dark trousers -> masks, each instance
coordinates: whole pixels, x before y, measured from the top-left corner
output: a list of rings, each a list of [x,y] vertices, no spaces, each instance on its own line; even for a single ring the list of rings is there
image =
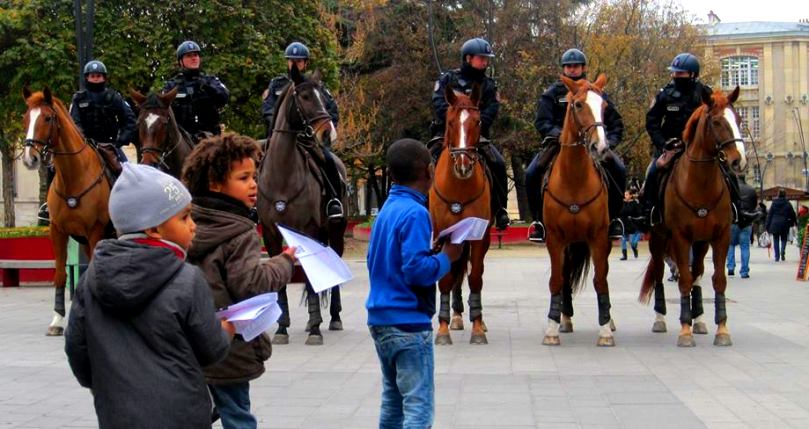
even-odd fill
[[[780,233],[781,232],[772,233],[774,254],[775,260],[778,261],[785,258],[785,251],[788,239],[788,232]]]
[[[337,167],[334,154],[329,149],[324,146],[321,147],[324,157],[323,169],[328,183],[325,184],[326,192],[329,198],[329,199],[336,198],[340,199],[341,185],[342,181],[339,173]]]

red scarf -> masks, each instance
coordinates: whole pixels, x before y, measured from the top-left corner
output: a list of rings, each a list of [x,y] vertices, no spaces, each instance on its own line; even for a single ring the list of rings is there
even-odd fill
[[[177,245],[164,241],[156,239],[150,238],[139,238],[132,240],[137,243],[151,246],[156,247],[166,248],[173,251],[173,252],[179,259],[184,261],[186,257],[185,252]]]

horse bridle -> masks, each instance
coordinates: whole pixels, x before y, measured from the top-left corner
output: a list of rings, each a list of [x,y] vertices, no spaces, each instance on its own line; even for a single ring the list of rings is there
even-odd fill
[[[177,130],[178,136],[174,145],[172,145],[170,149],[165,149],[161,147],[141,147],[141,153],[152,153],[157,155],[157,166],[164,171],[170,171],[170,166],[166,163],[166,159],[176,151],[182,142],[185,142],[191,150],[195,147],[192,141],[185,141],[179,129]],[[166,124],[170,123],[170,119],[166,119]]]
[[[59,124],[56,114],[52,114],[45,117],[44,119],[49,125],[49,130],[47,140],[31,139],[24,139],[24,147],[32,147],[37,149],[43,157],[47,157],[49,155],[75,155],[81,153],[87,146],[87,141],[83,140],[83,144],[81,148],[75,151],[67,152],[53,150],[53,145],[54,135],[58,134]],[[42,149],[36,148],[37,145],[42,146]]]
[[[468,157],[473,165],[480,161],[480,155],[479,148],[477,144],[471,147],[459,148],[455,147],[451,147],[447,143],[447,149],[449,153],[452,163],[454,164],[460,156],[464,155]],[[474,106],[469,106],[465,107],[461,107],[461,109],[479,111],[479,108]]]
[[[323,111],[312,117],[307,117],[301,109],[300,106],[298,90],[298,84],[293,84],[293,94],[292,103],[299,117],[303,123],[303,129],[298,130],[278,128],[274,128],[272,132],[279,132],[283,133],[294,134],[298,137],[303,137],[307,139],[313,138],[318,130],[323,127],[327,126],[328,121],[323,121],[323,119],[331,120],[331,117],[325,109],[325,105]],[[312,82],[302,82],[304,84],[308,83],[314,85]]]
[[[485,183],[475,195],[462,202],[458,201],[452,201],[442,194],[436,184],[433,185],[433,189],[438,197],[449,206],[451,212],[456,215],[461,213],[466,206],[480,198],[486,189],[487,183]],[[452,164],[454,169],[455,163],[460,156],[465,156],[469,158],[474,169],[474,164],[480,163],[480,149],[477,144],[471,147],[459,148],[451,147],[446,143],[446,149],[449,153]],[[471,106],[466,107],[462,107],[462,109],[479,110],[477,107]],[[481,165],[485,170],[485,166],[481,163]]]
[[[571,110],[574,121],[578,127],[577,138],[574,143],[558,143],[562,146],[587,146],[587,137],[590,133],[593,130],[600,127],[606,132],[606,128],[605,123],[601,121],[593,123],[587,126],[583,126],[582,122],[579,119],[576,108],[573,103],[569,103],[568,108]]]
[[[725,162],[727,156],[724,151],[725,147],[730,144],[734,144],[739,141],[743,143],[744,139],[732,137],[725,140],[721,140],[717,133],[716,129],[713,124],[709,109],[705,109],[705,117],[708,123],[707,125],[715,142],[715,151],[718,153],[714,156],[709,158],[697,159],[691,157],[688,153],[688,145],[687,143],[685,153],[690,162],[710,162],[717,161],[721,163]]]

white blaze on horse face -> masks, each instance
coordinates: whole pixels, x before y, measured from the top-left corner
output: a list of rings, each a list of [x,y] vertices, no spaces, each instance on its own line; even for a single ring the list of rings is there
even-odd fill
[[[158,115],[153,113],[149,113],[145,119],[146,127],[147,125],[147,129],[151,134],[151,129],[156,121],[160,118]]]
[[[738,139],[735,142],[736,147],[741,156],[740,161],[739,168],[743,170],[746,166],[746,157],[744,145],[738,125],[736,115],[730,107],[726,107],[723,112],[723,116],[730,126],[732,130],[733,136],[734,139]]]
[[[336,128],[333,121],[330,121],[329,125],[330,127],[329,134],[330,142],[335,143],[338,139]],[[321,93],[317,88],[314,91],[324,110],[327,110],[325,101]]]
[[[41,113],[41,109],[39,107],[32,109],[29,113],[29,120],[28,129],[26,135],[26,140],[33,140],[35,136],[35,131],[37,120]],[[27,145],[25,147],[23,160],[26,167],[30,168],[35,167],[31,152],[31,146]]]
[[[587,94],[586,101],[593,115],[594,121],[597,123],[603,123],[602,110],[603,99],[599,94],[591,90]],[[603,152],[607,147],[605,130],[604,126],[597,126],[596,130],[598,137],[597,149],[599,153]]]
[[[466,134],[464,126],[465,121],[469,118],[469,113],[466,109],[462,109],[460,116],[460,126],[459,141],[458,148],[466,148]]]

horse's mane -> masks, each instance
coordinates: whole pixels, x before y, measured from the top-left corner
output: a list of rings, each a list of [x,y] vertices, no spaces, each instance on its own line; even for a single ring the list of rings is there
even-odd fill
[[[708,106],[703,103],[691,115],[686,125],[683,135],[683,140],[686,142],[691,142],[696,133],[700,118],[708,107]],[[712,109],[715,108],[721,110],[729,105],[727,98],[720,90],[714,90],[714,91],[711,97],[713,101]]]
[[[279,116],[280,108],[283,104],[289,92],[291,87],[294,87],[294,82],[290,81],[286,85],[279,96],[274,107],[275,111],[273,115],[273,121],[270,125],[270,129],[274,132],[275,126]]]
[[[45,101],[44,92],[35,92],[29,96],[26,100],[27,105],[31,108],[40,107],[38,106],[46,105],[52,108],[56,114],[59,122],[64,130],[68,133],[70,138],[79,141],[83,141],[83,136],[75,125],[68,111],[63,102],[54,96],[50,96],[52,101],[50,104]]]

